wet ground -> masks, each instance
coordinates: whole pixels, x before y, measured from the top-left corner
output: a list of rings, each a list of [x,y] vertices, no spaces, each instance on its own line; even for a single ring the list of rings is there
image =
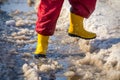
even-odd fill
[[[78,38],[75,38],[68,36],[67,30],[69,25],[68,16],[68,7],[66,10],[67,5],[63,8],[59,19],[57,25],[54,35],[50,37],[48,49],[47,54],[47,62],[39,65],[33,60],[33,53],[35,49],[36,45],[36,39],[37,35],[34,29],[35,28],[36,14],[36,13],[33,7],[28,7],[28,6],[25,0],[21,1],[15,0],[11,0],[13,1],[7,0],[9,1],[1,5],[0,18],[0,80],[119,80],[119,74],[120,76],[119,69],[119,62],[115,61],[111,62],[112,66],[105,64],[109,58],[109,54],[113,52],[110,51],[118,51],[116,47],[119,47],[119,43],[120,41],[119,37],[114,39],[104,39],[105,34],[100,37],[100,33],[104,32],[103,29],[106,30],[106,28],[102,27],[99,29],[97,29],[99,34],[98,37],[98,41],[97,39],[91,43],[92,45],[93,52],[91,55],[89,49],[91,48],[89,42]],[[91,25],[91,22],[93,25],[93,30],[97,30],[96,29],[98,25],[106,24],[105,21],[100,24],[96,24],[100,21],[96,19],[102,20],[104,18],[102,14],[102,12],[98,11],[97,15],[93,15],[93,22],[92,22],[92,18],[91,21],[86,25]],[[119,31],[118,32],[114,32],[110,36],[106,36],[109,37],[119,33]],[[112,74],[108,74],[112,72],[114,72],[114,76],[117,78],[113,78]],[[94,21],[98,22],[94,24],[93,23]],[[120,28],[118,27],[117,27],[116,31]],[[115,70],[116,71],[113,71],[113,66]],[[87,52],[82,52],[85,50]],[[101,19],[101,15],[103,18]],[[116,46],[115,48],[114,50],[114,46]],[[119,49],[118,52],[114,52],[119,53]],[[106,76],[110,78],[106,78],[106,77]]]

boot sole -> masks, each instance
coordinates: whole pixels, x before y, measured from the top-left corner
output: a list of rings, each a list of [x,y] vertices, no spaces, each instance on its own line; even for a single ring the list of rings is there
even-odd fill
[[[86,38],[73,34],[68,33],[68,35],[72,37],[76,37],[81,38],[86,40],[95,39],[96,37],[96,36],[92,38]]]
[[[47,58],[46,55],[42,54],[34,54],[34,58],[36,59],[43,58]]]

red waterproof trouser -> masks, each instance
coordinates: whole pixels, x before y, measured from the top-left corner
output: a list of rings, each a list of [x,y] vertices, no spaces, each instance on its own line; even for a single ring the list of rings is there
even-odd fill
[[[36,24],[36,31],[40,34],[46,36],[50,36],[54,34],[56,23],[60,13],[62,5],[64,1],[65,0],[41,0],[40,4],[38,8],[38,18]],[[71,12],[77,15],[81,16],[85,18],[87,18],[91,15],[95,8],[96,0],[69,0],[69,1],[71,5]]]

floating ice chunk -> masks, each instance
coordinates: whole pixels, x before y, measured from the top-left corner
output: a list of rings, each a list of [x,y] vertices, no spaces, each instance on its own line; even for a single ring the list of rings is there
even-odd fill
[[[10,21],[6,21],[6,25],[9,26],[15,26],[15,20],[8,20]]]
[[[76,73],[72,71],[68,71],[64,73],[65,76],[70,77],[74,76],[75,74]]]

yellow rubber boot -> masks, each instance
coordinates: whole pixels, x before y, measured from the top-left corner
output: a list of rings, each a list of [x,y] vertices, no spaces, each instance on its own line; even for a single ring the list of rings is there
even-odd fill
[[[48,44],[49,36],[44,36],[40,34],[38,34],[37,40],[37,44],[36,49],[34,53],[35,54],[35,58],[44,57],[46,57],[46,53],[48,46]]]
[[[85,39],[92,39],[96,38],[96,34],[91,32],[86,31],[83,26],[83,22],[84,18],[77,15],[73,13],[70,13],[70,26],[68,30],[68,34],[73,37],[79,37]]]

